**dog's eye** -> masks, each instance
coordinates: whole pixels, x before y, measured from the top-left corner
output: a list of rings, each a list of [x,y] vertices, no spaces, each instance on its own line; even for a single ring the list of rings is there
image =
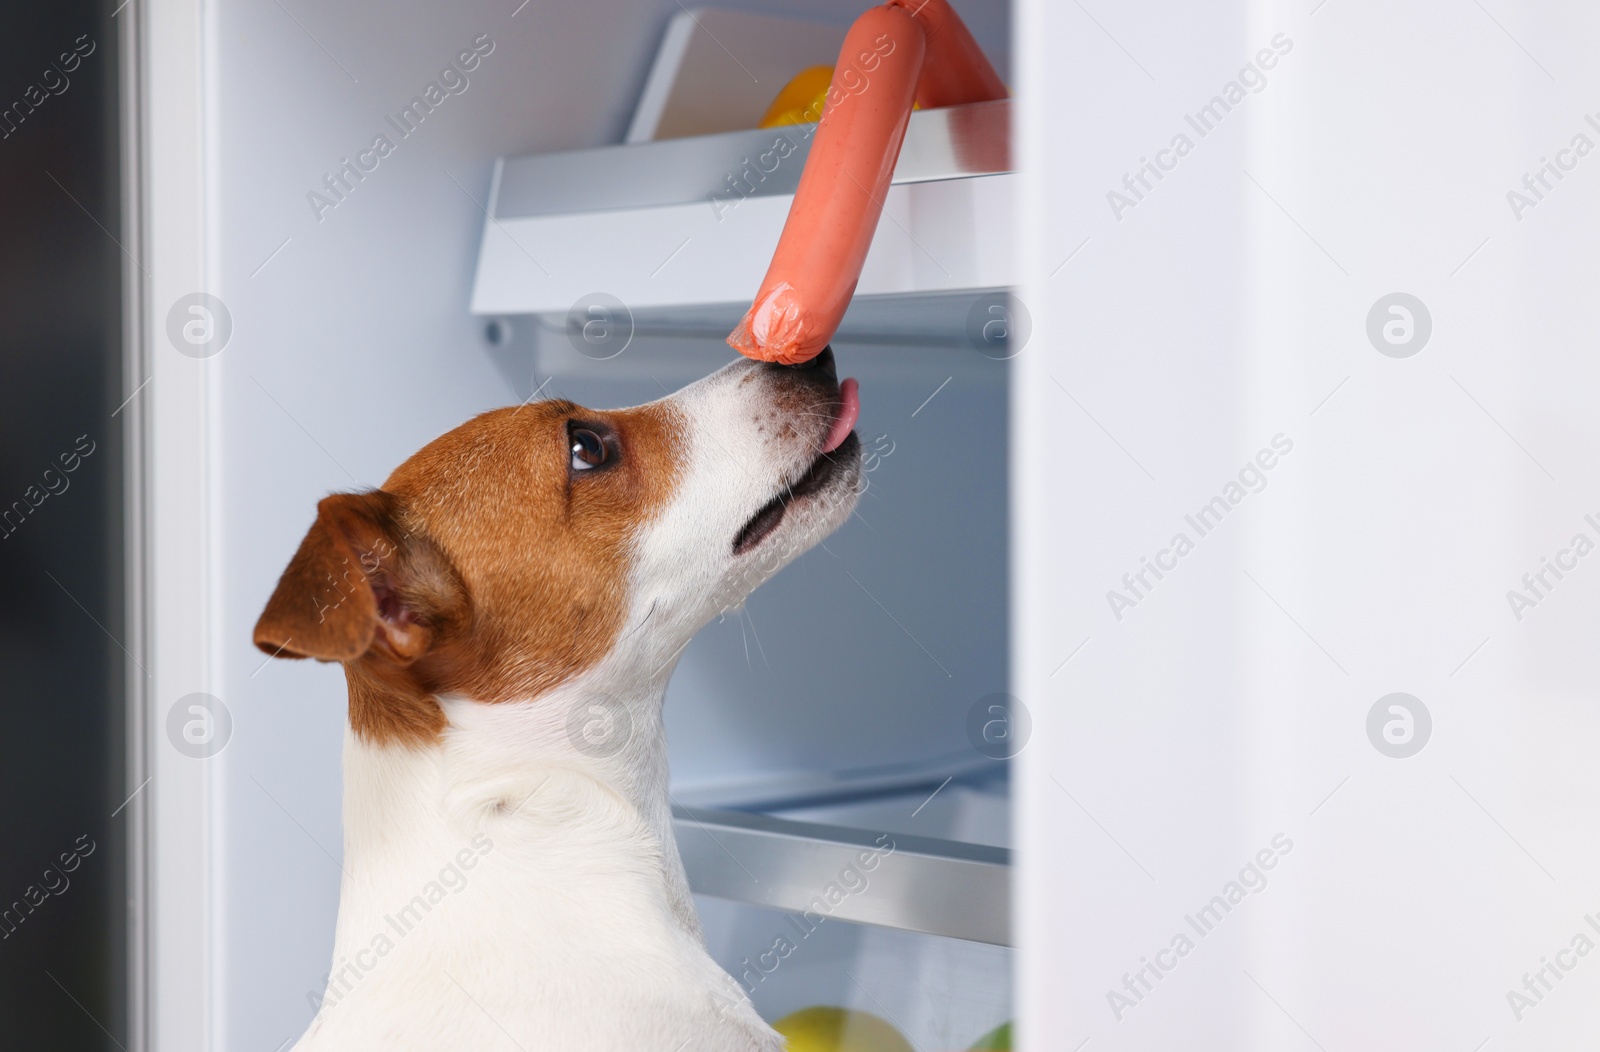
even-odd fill
[[[576,471],[588,471],[603,464],[607,458],[607,450],[601,438],[591,430],[583,429],[573,429],[570,433],[571,468]]]

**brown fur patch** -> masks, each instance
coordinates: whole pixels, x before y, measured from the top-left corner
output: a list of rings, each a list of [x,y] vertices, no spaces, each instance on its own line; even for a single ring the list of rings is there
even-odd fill
[[[672,410],[659,404],[621,411],[593,412],[559,400],[486,412],[430,443],[400,466],[377,493],[328,497],[256,628],[255,641],[267,653],[343,661],[349,686],[351,726],[367,741],[421,743],[434,740],[445,724],[434,695],[455,692],[486,703],[532,698],[590,668],[610,650],[628,613],[629,545],[636,531],[664,506],[675,484],[680,462],[680,425]],[[568,423],[610,425],[621,447],[614,463],[588,472],[571,472]]]

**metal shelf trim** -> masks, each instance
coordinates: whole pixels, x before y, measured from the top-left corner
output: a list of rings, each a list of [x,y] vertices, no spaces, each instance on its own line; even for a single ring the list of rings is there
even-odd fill
[[[779,819],[764,815],[674,807],[674,831],[693,892],[801,914],[813,919],[832,918],[995,945],[1011,946],[1010,852],[1004,849],[901,834],[882,833]]]

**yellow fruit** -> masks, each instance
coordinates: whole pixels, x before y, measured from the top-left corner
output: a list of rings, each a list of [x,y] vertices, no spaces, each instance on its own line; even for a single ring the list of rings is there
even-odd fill
[[[832,77],[833,66],[812,66],[801,71],[782,88],[759,123],[760,129],[819,121],[821,116]]]
[[[985,1035],[970,1047],[969,1052],[1010,1052],[1013,1046],[1012,1039],[1012,1024],[1007,1022]]]
[[[772,1026],[787,1039],[788,1052],[913,1052],[913,1047],[893,1025],[869,1013],[831,1006],[813,1006],[793,1013],[775,1022]]]

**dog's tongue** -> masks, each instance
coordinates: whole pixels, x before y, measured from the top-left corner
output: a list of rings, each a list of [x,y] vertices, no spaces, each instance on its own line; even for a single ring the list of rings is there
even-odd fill
[[[840,397],[841,403],[838,415],[835,419],[823,445],[823,453],[830,453],[841,445],[854,427],[858,419],[860,407],[857,381],[853,378],[846,378],[840,384]]]

